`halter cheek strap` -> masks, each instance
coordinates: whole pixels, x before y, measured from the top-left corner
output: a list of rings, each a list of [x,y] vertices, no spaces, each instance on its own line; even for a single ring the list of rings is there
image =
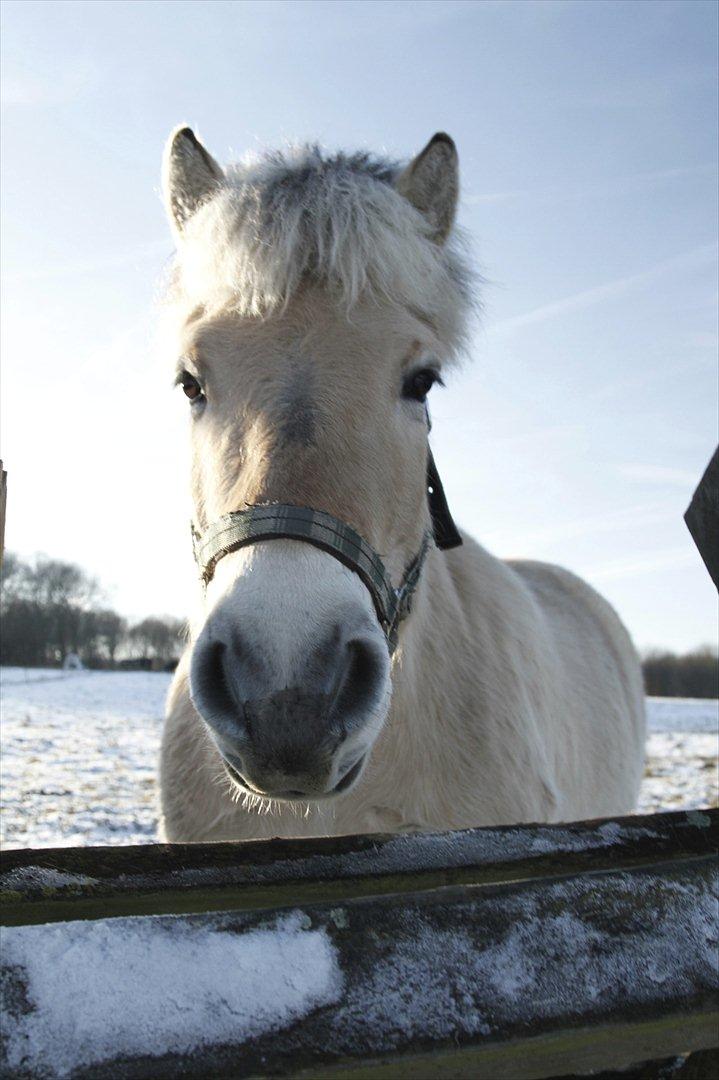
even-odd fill
[[[287,504],[256,505],[226,514],[211,525],[201,534],[192,526],[194,555],[204,584],[208,584],[220,559],[244,546],[271,539],[292,539],[306,542],[327,552],[359,576],[371,594],[378,618],[386,637],[391,656],[396,649],[399,624],[409,614],[413,597],[431,541],[441,550],[461,545],[462,539],[451,517],[441,483],[430,451],[428,455],[427,478],[428,501],[432,522],[432,532],[425,533],[418,553],[406,568],[399,586],[394,588],[382,559],[353,528],[325,511]]]
[[[435,544],[440,550],[448,550],[462,545],[462,538],[454,522],[448,506],[442,483],[435,464],[431,450],[429,450],[427,469],[427,484],[428,500],[433,529],[433,536]]]
[[[446,550],[462,545],[462,538],[451,516],[441,480],[436,467],[432,453],[431,448],[428,448],[427,473],[427,492],[435,545],[441,550]],[[425,400],[424,408],[428,434],[432,429],[432,423],[428,405]]]

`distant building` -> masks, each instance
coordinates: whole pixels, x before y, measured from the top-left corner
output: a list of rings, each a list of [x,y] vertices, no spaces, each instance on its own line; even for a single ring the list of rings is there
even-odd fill
[[[65,657],[62,666],[63,670],[68,671],[76,671],[83,670],[83,665],[79,656],[75,652],[70,652]]]

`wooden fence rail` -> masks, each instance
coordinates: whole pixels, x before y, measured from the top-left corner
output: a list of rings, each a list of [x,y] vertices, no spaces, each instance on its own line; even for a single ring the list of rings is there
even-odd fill
[[[675,1058],[719,1045],[716,810],[563,825],[482,829],[430,836],[369,836],[255,843],[8,851],[2,867],[3,1077],[300,1077],[475,1078],[519,1080],[616,1069],[659,1058]],[[719,1059],[709,1054],[703,1071],[693,1075],[716,1075]]]

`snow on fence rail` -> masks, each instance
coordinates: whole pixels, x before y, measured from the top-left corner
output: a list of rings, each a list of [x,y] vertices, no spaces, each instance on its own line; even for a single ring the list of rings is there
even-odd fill
[[[697,811],[554,826],[492,828],[425,836],[365,836],[254,843],[7,851],[0,876],[3,918],[3,1077],[231,1077],[463,1077],[518,1080],[614,1069],[719,1045],[717,974],[717,811]],[[703,1075],[717,1075],[718,1058],[710,1053]]]

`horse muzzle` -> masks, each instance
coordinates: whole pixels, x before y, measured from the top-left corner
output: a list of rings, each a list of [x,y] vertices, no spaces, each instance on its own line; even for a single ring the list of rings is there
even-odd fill
[[[326,554],[289,541],[254,546],[251,553],[234,557],[250,561],[212,610],[192,650],[190,685],[193,702],[209,731],[233,783],[250,794],[274,799],[319,800],[344,794],[360,779],[372,746],[386,718],[390,692],[390,659],[385,638],[359,579]]]
[[[360,779],[369,758],[369,751],[365,751],[353,762],[345,757],[333,768],[320,770],[319,775],[310,768],[295,775],[268,769],[258,771],[256,764],[252,764],[254,782],[246,777],[247,765],[243,759],[233,755],[233,761],[223,758],[223,765],[233,784],[246,794],[281,801],[319,801],[337,796],[350,791]],[[288,783],[296,786],[283,787]]]

